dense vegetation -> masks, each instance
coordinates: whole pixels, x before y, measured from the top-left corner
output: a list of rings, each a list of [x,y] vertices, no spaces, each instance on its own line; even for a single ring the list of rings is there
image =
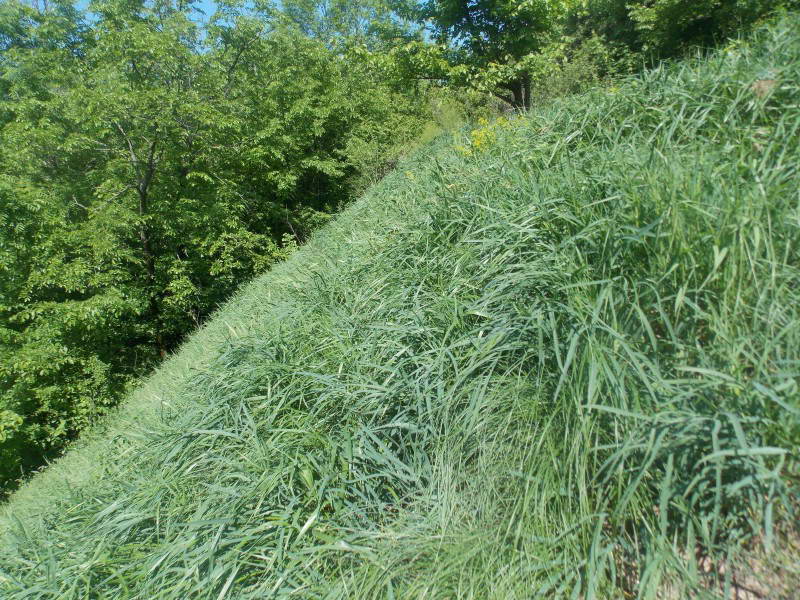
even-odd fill
[[[0,4],[0,465],[0,494],[61,449],[113,406],[145,374],[224,301],[238,285],[288,256],[312,231],[389,170],[403,154],[447,127],[491,110],[491,97],[516,109],[579,90],[700,43],[707,44],[790,2],[662,0],[655,2],[526,0],[505,2],[293,0],[279,3],[219,1],[213,14],[202,15],[192,2],[165,0],[94,0],[84,12],[69,0],[24,3],[12,0]]]
[[[360,187],[359,176],[381,169],[394,150],[418,135],[431,113],[427,98],[412,87],[402,90],[369,60],[338,53],[275,18],[229,9],[201,28],[191,12],[162,3],[95,3],[92,22],[66,2],[41,13],[16,3],[3,3],[0,180],[1,223],[0,247],[0,481],[19,476],[21,470],[35,466],[114,404],[130,383],[172,349],[239,285],[284,257]]]
[[[800,435],[800,217],[797,194],[800,154],[800,17],[789,16],[748,41],[735,42],[707,59],[657,68],[641,76],[446,139],[406,162],[288,258],[242,290],[135,394],[116,418],[15,494],[0,519],[0,588],[5,598],[532,598],[729,598],[734,587],[788,600],[800,586],[796,531]]]

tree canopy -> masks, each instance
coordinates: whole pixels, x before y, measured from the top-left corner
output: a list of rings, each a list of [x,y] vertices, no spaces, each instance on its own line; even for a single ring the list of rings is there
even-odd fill
[[[0,477],[14,477],[60,447],[114,404],[134,378],[177,346],[185,333],[200,324],[238,285],[284,257],[347,199],[360,166],[352,162],[348,148],[368,142],[375,148],[376,167],[383,150],[415,134],[426,111],[425,99],[391,89],[371,64],[333,51],[324,40],[308,36],[282,19],[270,19],[230,4],[203,28],[192,18],[190,2],[98,1],[92,3],[92,22],[68,3],[53,4],[44,13],[15,2],[3,4],[0,154],[0,196],[2,204],[0,310],[0,452],[4,453]],[[373,139],[382,124],[395,130],[392,139]]]

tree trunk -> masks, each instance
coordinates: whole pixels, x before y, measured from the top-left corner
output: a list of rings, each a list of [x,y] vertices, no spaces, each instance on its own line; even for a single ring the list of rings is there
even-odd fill
[[[162,358],[166,358],[167,350],[162,334],[161,312],[159,301],[159,294],[155,288],[156,284],[156,266],[155,255],[152,249],[149,228],[144,220],[149,213],[149,190],[155,174],[156,162],[156,142],[152,141],[149,149],[147,163],[143,165],[136,165],[144,167],[139,174],[137,185],[137,189],[139,201],[138,212],[141,222],[139,226],[139,237],[145,265],[148,292],[148,310],[151,319],[155,326],[155,337],[154,341],[157,352]]]
[[[529,73],[524,73],[521,79],[521,85],[523,96],[523,107],[526,111],[531,109],[531,79]]]
[[[531,106],[531,82],[529,74],[524,74],[517,79],[510,81],[502,86],[510,92],[510,96],[497,95],[503,100],[510,103],[515,110],[529,110]]]
[[[139,238],[145,265],[148,292],[148,311],[156,329],[155,341],[156,350],[162,358],[166,356],[166,348],[161,333],[160,306],[158,300],[158,295],[155,289],[156,281],[156,272],[155,257],[150,242],[150,232],[146,224],[142,223],[139,227]],[[144,218],[148,212],[148,204],[147,189],[139,188],[139,217]]]

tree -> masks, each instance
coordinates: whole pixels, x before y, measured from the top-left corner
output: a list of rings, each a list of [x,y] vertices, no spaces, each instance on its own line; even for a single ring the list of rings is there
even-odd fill
[[[516,108],[529,108],[531,95],[531,73],[525,59],[543,49],[556,33],[558,24],[565,14],[569,1],[563,0],[425,0],[417,11],[417,18],[429,24],[434,38],[452,49],[454,62],[468,67],[473,73],[496,69],[496,86],[493,90],[496,95]]]
[[[677,56],[693,47],[709,47],[745,29],[772,12],[782,9],[797,9],[800,5],[799,0],[581,0],[573,5],[574,24],[578,27],[596,32],[613,44],[623,44],[635,52],[645,52],[650,62]]]
[[[399,1],[377,0],[287,0],[280,4],[280,15],[293,24],[307,37],[319,40],[330,46],[358,43],[372,49],[394,44],[399,40],[413,39],[417,36],[419,28],[411,21],[402,17],[398,8],[402,8]]]
[[[41,29],[56,12],[52,9],[32,20],[30,9],[20,9],[6,30],[19,33],[3,56],[0,149],[0,271],[0,484],[40,464],[115,404],[133,382],[170,351],[242,283],[283,257],[352,196],[352,179],[364,165],[352,160],[348,152],[361,139],[385,149],[420,125],[425,102],[383,83],[368,61],[359,61],[276,21],[228,5],[206,26],[197,25],[188,2],[95,1],[92,24],[77,47]],[[376,140],[375,130],[390,134]]]

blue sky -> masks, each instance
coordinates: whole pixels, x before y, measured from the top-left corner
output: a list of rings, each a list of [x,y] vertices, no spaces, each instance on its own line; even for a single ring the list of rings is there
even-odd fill
[[[214,0],[200,0],[195,2],[195,6],[200,9],[206,14],[206,18],[210,17],[214,12],[216,4]]]

